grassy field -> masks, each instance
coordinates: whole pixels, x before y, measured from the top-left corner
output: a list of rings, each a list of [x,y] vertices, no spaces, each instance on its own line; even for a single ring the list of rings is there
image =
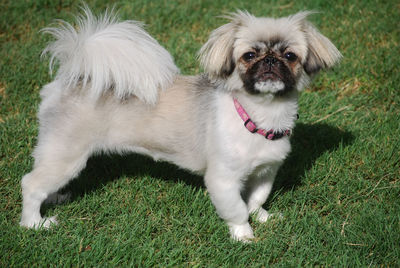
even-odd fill
[[[284,217],[262,224],[251,221],[257,240],[251,244],[236,243],[229,239],[228,229],[216,214],[201,179],[169,165],[135,155],[123,156],[98,156],[91,159],[83,173],[67,187],[73,192],[72,202],[62,205],[43,207],[43,215],[58,215],[60,225],[50,230],[37,231],[22,229],[18,226],[21,209],[20,178],[32,168],[33,160],[30,155],[36,142],[38,127],[36,115],[38,109],[40,88],[51,80],[47,60],[40,60],[40,53],[50,38],[38,32],[57,18],[71,20],[81,1],[67,0],[2,0],[0,6],[0,267],[19,266],[141,266],[258,267],[271,265],[282,266],[400,266],[400,50],[400,5],[398,1],[288,1],[284,0],[268,1],[209,0],[205,1],[116,1],[94,0],[87,2],[98,13],[115,1],[123,19],[133,19],[146,22],[148,31],[170,51],[184,74],[194,74],[200,72],[195,55],[211,31],[226,21],[218,15],[243,8],[258,16],[282,16],[308,9],[321,11],[310,18],[338,47],[344,56],[340,66],[319,76],[300,98],[300,119],[292,137],[293,151],[280,172],[272,195],[265,205],[270,211],[283,213]]]

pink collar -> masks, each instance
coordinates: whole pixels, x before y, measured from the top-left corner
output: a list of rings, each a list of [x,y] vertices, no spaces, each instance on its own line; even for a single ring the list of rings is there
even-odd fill
[[[244,122],[244,126],[252,133],[257,133],[263,136],[267,139],[270,140],[274,140],[282,138],[284,136],[290,136],[291,132],[291,130],[278,131],[274,131],[273,129],[268,130],[268,131],[264,129],[258,129],[255,123],[251,120],[249,116],[245,110],[236,98],[233,98],[234,103],[236,110],[241,118]]]

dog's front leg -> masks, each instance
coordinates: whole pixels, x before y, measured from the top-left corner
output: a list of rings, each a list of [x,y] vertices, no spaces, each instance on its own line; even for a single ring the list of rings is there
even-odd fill
[[[248,209],[250,214],[255,214],[257,221],[262,222],[266,222],[270,217],[274,215],[265,210],[262,206],[266,201],[271,191],[276,175],[281,163],[277,163],[273,164],[267,165],[257,170],[251,175],[246,187],[245,195],[246,197]]]
[[[205,175],[205,183],[211,199],[220,217],[225,220],[229,227],[231,237],[235,240],[247,242],[254,237],[252,229],[248,221],[249,215],[247,206],[241,196],[242,181],[242,174],[231,170],[223,165],[214,165],[208,168]]]

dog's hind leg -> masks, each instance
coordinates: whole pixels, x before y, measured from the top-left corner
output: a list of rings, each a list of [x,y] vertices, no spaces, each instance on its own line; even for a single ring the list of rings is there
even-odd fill
[[[50,138],[46,138],[45,142],[41,141],[35,150],[35,162],[34,169],[29,173],[24,176],[21,183],[23,199],[22,215],[20,225],[30,228],[48,228],[52,223],[57,224],[55,217],[42,218],[40,212],[41,205],[49,196],[64,186],[80,172],[85,166],[88,158],[91,152],[90,146],[82,143],[70,143],[61,136]]]

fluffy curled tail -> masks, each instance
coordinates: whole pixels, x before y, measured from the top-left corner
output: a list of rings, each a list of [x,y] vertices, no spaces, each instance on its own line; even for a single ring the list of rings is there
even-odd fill
[[[112,10],[99,17],[94,16],[87,6],[83,6],[83,14],[77,16],[77,29],[65,21],[59,21],[59,27],[51,27],[43,29],[44,33],[49,33],[55,37],[55,41],[49,44],[42,54],[50,53],[50,73],[53,69],[56,62],[59,66],[56,79],[61,80],[67,88],[76,87],[78,84],[88,88],[95,97],[101,96],[105,91],[112,90],[118,98],[122,98],[133,95],[146,102],[152,104],[156,103],[159,91],[169,86],[179,71],[175,65],[171,56],[164,48],[143,29],[141,23],[133,21],[127,21],[119,22]]]

